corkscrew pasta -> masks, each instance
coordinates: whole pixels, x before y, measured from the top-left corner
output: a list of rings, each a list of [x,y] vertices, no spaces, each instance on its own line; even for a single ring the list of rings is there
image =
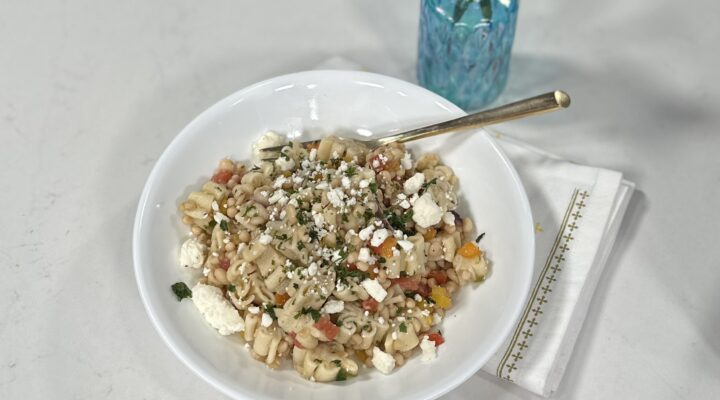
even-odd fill
[[[437,329],[461,285],[484,280],[489,269],[484,253],[471,238],[473,223],[456,212],[458,177],[433,154],[423,154],[415,162],[401,143],[370,150],[358,142],[329,136],[310,149],[295,143],[285,146],[276,162],[261,162],[249,169],[242,163],[223,158],[211,179],[179,205],[183,220],[192,235],[181,245],[180,262],[185,267],[202,268],[203,276],[189,294],[209,324],[223,334],[241,336],[254,358],[276,369],[286,358],[303,378],[319,382],[342,380],[357,375],[361,364],[388,373],[405,363],[414,353],[422,351],[424,362],[434,359],[436,347],[445,341]]]

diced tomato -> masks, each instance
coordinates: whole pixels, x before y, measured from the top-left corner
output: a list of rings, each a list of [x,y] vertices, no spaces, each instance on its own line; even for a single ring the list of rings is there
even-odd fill
[[[416,292],[420,285],[420,280],[416,278],[408,277],[403,277],[399,278],[390,280],[399,286],[405,291],[411,291]]]
[[[438,333],[432,333],[428,334],[428,340],[435,342],[435,346],[438,346],[444,343],[445,341],[443,337]]]
[[[386,239],[380,246],[376,247],[371,246],[374,253],[382,257],[388,258],[392,257],[393,252],[393,248],[397,245],[397,239],[391,236]]]
[[[365,310],[375,312],[378,308],[379,304],[376,300],[372,298],[368,298],[367,300],[362,301],[362,308]]]
[[[319,321],[314,324],[314,327],[319,330],[330,340],[334,340],[339,332],[339,328],[333,323],[331,321],[327,316],[323,316]]]
[[[227,270],[228,269],[230,265],[230,261],[228,258],[222,257],[219,260],[219,267],[225,270]]]
[[[428,278],[432,278],[434,279],[436,283],[441,285],[447,282],[448,278],[447,279],[447,275],[444,271],[440,270],[433,270],[428,273]]]
[[[420,296],[424,297],[428,297],[430,294],[431,293],[430,288],[427,284],[421,283],[418,286],[417,292]]]
[[[357,265],[353,263],[347,263],[347,264],[346,268],[351,271],[357,269]]]
[[[458,254],[466,258],[472,258],[480,256],[482,253],[478,247],[478,246],[471,242],[467,242],[459,249],[458,250]]]
[[[221,184],[225,184],[231,179],[233,175],[233,171],[229,170],[218,170],[213,176],[211,180],[216,183]]]
[[[285,303],[290,297],[288,293],[284,292],[285,293],[279,293],[275,294],[275,305],[278,306],[283,306]]]
[[[296,333],[294,332],[289,332],[288,335],[292,340],[294,345],[295,346],[301,349],[304,349],[304,347],[296,338]]]

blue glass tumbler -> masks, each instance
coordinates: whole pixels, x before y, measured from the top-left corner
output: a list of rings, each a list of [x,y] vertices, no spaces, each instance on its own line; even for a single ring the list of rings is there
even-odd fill
[[[417,70],[417,77],[420,84],[446,98],[465,110],[476,110],[494,101],[506,85],[512,46],[514,38],[518,11],[518,0],[422,0],[421,10]]]

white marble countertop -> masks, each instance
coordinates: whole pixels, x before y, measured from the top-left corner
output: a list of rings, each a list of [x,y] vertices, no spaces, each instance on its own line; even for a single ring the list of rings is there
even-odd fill
[[[0,232],[0,399],[140,399],[224,398],[178,362],[153,329],[139,299],[132,270],[131,229],[138,196],[151,166],[175,134],[199,112],[234,90],[275,75],[311,68],[331,55],[342,55],[381,73],[412,79],[417,37],[418,2],[357,1],[249,2],[138,1],[110,2],[71,0],[0,2],[0,16],[0,206],[5,223]],[[504,100],[561,87],[573,94],[573,108],[565,113],[505,124],[503,131],[573,160],[623,171],[638,187],[564,379],[555,399],[642,398],[646,399],[709,398],[720,394],[720,247],[718,199],[720,195],[720,54],[718,50],[720,4],[710,0],[685,3],[666,0],[583,2],[522,2],[510,83]],[[446,398],[528,399],[534,395],[480,373]]]

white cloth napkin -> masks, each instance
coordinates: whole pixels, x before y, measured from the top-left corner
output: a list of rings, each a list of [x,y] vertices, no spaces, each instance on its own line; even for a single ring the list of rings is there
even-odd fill
[[[625,181],[619,172],[572,163],[521,142],[496,133],[497,140],[516,168],[527,192],[535,222],[536,240],[535,268],[532,286],[522,315],[500,349],[483,368],[484,371],[510,381],[528,390],[546,397],[550,396],[559,384],[583,323],[591,298],[611,250],[634,187],[632,183]]]
[[[536,238],[535,268],[532,286],[522,315],[500,349],[482,369],[486,372],[512,382],[530,391],[546,397],[550,396],[559,384],[579,333],[596,286],[611,250],[634,187],[633,183],[623,180],[620,172],[572,163],[490,129],[492,133],[515,167],[526,189],[535,222]],[[360,65],[341,57],[333,57],[318,65],[316,69],[339,69],[358,70],[363,69]]]

